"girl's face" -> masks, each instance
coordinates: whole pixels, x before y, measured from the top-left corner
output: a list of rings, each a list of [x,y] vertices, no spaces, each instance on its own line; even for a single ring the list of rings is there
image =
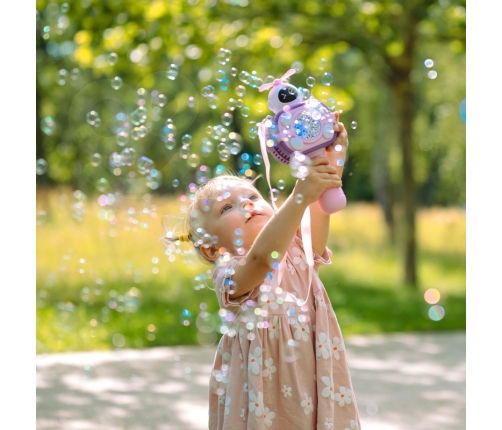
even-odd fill
[[[211,202],[210,209],[206,214],[205,221],[205,229],[209,234],[218,236],[217,250],[222,247],[234,255],[239,255],[237,248],[243,248],[247,252],[263,227],[274,214],[274,212],[270,204],[266,202],[256,189],[251,185],[239,182],[232,182],[227,189],[223,190],[218,197]]]

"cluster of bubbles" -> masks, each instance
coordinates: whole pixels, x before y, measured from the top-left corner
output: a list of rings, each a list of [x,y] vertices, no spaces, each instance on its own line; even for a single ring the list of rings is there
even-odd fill
[[[424,299],[427,303],[433,305],[429,309],[428,314],[429,318],[434,321],[442,320],[445,314],[445,311],[443,307],[437,304],[440,299],[440,294],[438,290],[433,288],[429,288],[431,289],[426,290],[424,294]]]
[[[431,59],[426,59],[424,62],[424,66],[429,69],[433,67],[434,65],[434,61]],[[437,73],[435,70],[429,70],[427,73],[428,78],[432,79],[436,79],[438,74]]]

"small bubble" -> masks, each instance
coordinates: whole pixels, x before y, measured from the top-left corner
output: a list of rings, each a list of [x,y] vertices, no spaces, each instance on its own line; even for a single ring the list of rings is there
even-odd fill
[[[115,53],[110,53],[107,57],[107,61],[111,66],[115,65],[118,61],[118,55]]]
[[[297,73],[301,72],[303,70],[304,66],[302,62],[300,61],[296,61],[292,63],[291,68],[295,69]]]
[[[378,411],[378,407],[376,405],[372,404],[371,404],[366,407],[366,412],[370,415],[376,415]]]
[[[235,94],[236,92],[237,96],[242,97],[246,94],[246,87],[245,87],[242,85],[238,85],[235,89]]]
[[[182,144],[185,145],[190,145],[192,142],[192,136],[189,134],[185,134],[182,138]]]
[[[99,115],[96,111],[92,110],[86,114],[86,119],[87,123],[91,125],[91,126],[98,127],[101,125],[101,120]]]
[[[431,289],[426,290],[424,294],[424,298],[427,303],[431,304],[435,304],[439,301],[440,297],[440,294],[438,290],[433,288],[429,288]]]
[[[315,78],[311,76],[309,76],[306,80],[306,82],[309,87],[313,87],[315,84]]]
[[[167,70],[166,75],[169,80],[175,80],[179,73],[179,67],[175,64],[171,64]]]
[[[337,166],[343,166],[344,164],[344,160],[342,159],[340,159],[336,161]]]
[[[112,340],[113,345],[119,348],[123,347],[125,344],[125,338],[122,334],[118,333],[117,333],[113,335]]]
[[[303,202],[303,198],[304,198],[302,194],[300,193],[295,196],[295,202],[299,204]]]
[[[232,124],[233,120],[233,115],[230,113],[226,112],[221,116],[221,120],[222,124],[226,126],[230,126]]]
[[[430,68],[434,65],[434,61],[431,59],[426,59],[424,62],[425,67]]]
[[[280,190],[284,190],[286,182],[285,184],[285,181],[283,179],[279,179],[281,180],[278,180],[277,186],[279,189]]]
[[[324,70],[326,67],[328,63],[328,60],[325,58],[321,58],[318,65],[318,69],[320,70]]]
[[[117,76],[111,80],[111,85],[113,89],[117,90],[121,88],[123,83],[122,78],[121,78]]]
[[[351,124],[351,128],[355,130],[357,128],[358,124],[356,121],[352,121]]]
[[[37,225],[41,225],[45,223],[47,219],[47,212],[43,210],[39,210],[36,214],[36,223]]]
[[[241,115],[246,118],[247,117],[249,116],[251,111],[249,107],[245,106],[244,105],[241,109]]]
[[[340,144],[336,144],[334,148],[336,152],[341,152],[343,150],[343,146]]]
[[[36,174],[38,175],[42,175],[46,173],[47,171],[47,167],[48,165],[46,160],[42,158],[41,158],[36,161]]]
[[[180,181],[178,179],[174,179],[172,182],[172,186],[176,188],[177,187],[180,185]]]
[[[91,156],[91,160],[90,162],[92,166],[96,167],[101,163],[102,159],[102,158],[101,154],[97,153],[95,153]]]
[[[42,131],[43,132],[47,135],[52,135],[55,129],[56,125],[56,124],[53,118],[49,116],[48,116],[41,120],[41,122],[40,127]]]
[[[100,192],[104,192],[108,190],[109,184],[108,180],[105,178],[101,178],[96,181],[96,187]]]
[[[333,82],[333,76],[331,73],[327,72],[323,74],[322,79],[322,84],[328,86],[330,86]]]
[[[433,305],[429,310],[428,314],[430,319],[434,320],[432,321],[437,321],[441,320],[444,316],[445,315],[445,311],[443,307],[439,305]]]
[[[437,73],[435,70],[430,70],[428,73],[428,77],[431,79],[436,79],[438,74]]]

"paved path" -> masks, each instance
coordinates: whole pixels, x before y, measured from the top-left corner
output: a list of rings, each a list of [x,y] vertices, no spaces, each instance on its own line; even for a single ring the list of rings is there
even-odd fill
[[[200,430],[207,429],[207,384],[216,347],[162,347],[144,350],[37,355],[37,429],[66,430]],[[354,386],[360,410],[362,430],[460,430],[466,428],[465,413],[465,383],[466,339],[465,332],[445,332],[447,333],[396,334],[381,336],[355,336],[346,339],[347,352]]]

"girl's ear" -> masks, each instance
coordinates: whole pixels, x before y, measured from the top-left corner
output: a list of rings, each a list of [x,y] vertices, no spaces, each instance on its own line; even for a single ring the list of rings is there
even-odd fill
[[[218,258],[218,251],[216,247],[213,246],[209,248],[204,247],[200,247],[199,249],[204,258],[205,258],[210,261],[213,262]]]

